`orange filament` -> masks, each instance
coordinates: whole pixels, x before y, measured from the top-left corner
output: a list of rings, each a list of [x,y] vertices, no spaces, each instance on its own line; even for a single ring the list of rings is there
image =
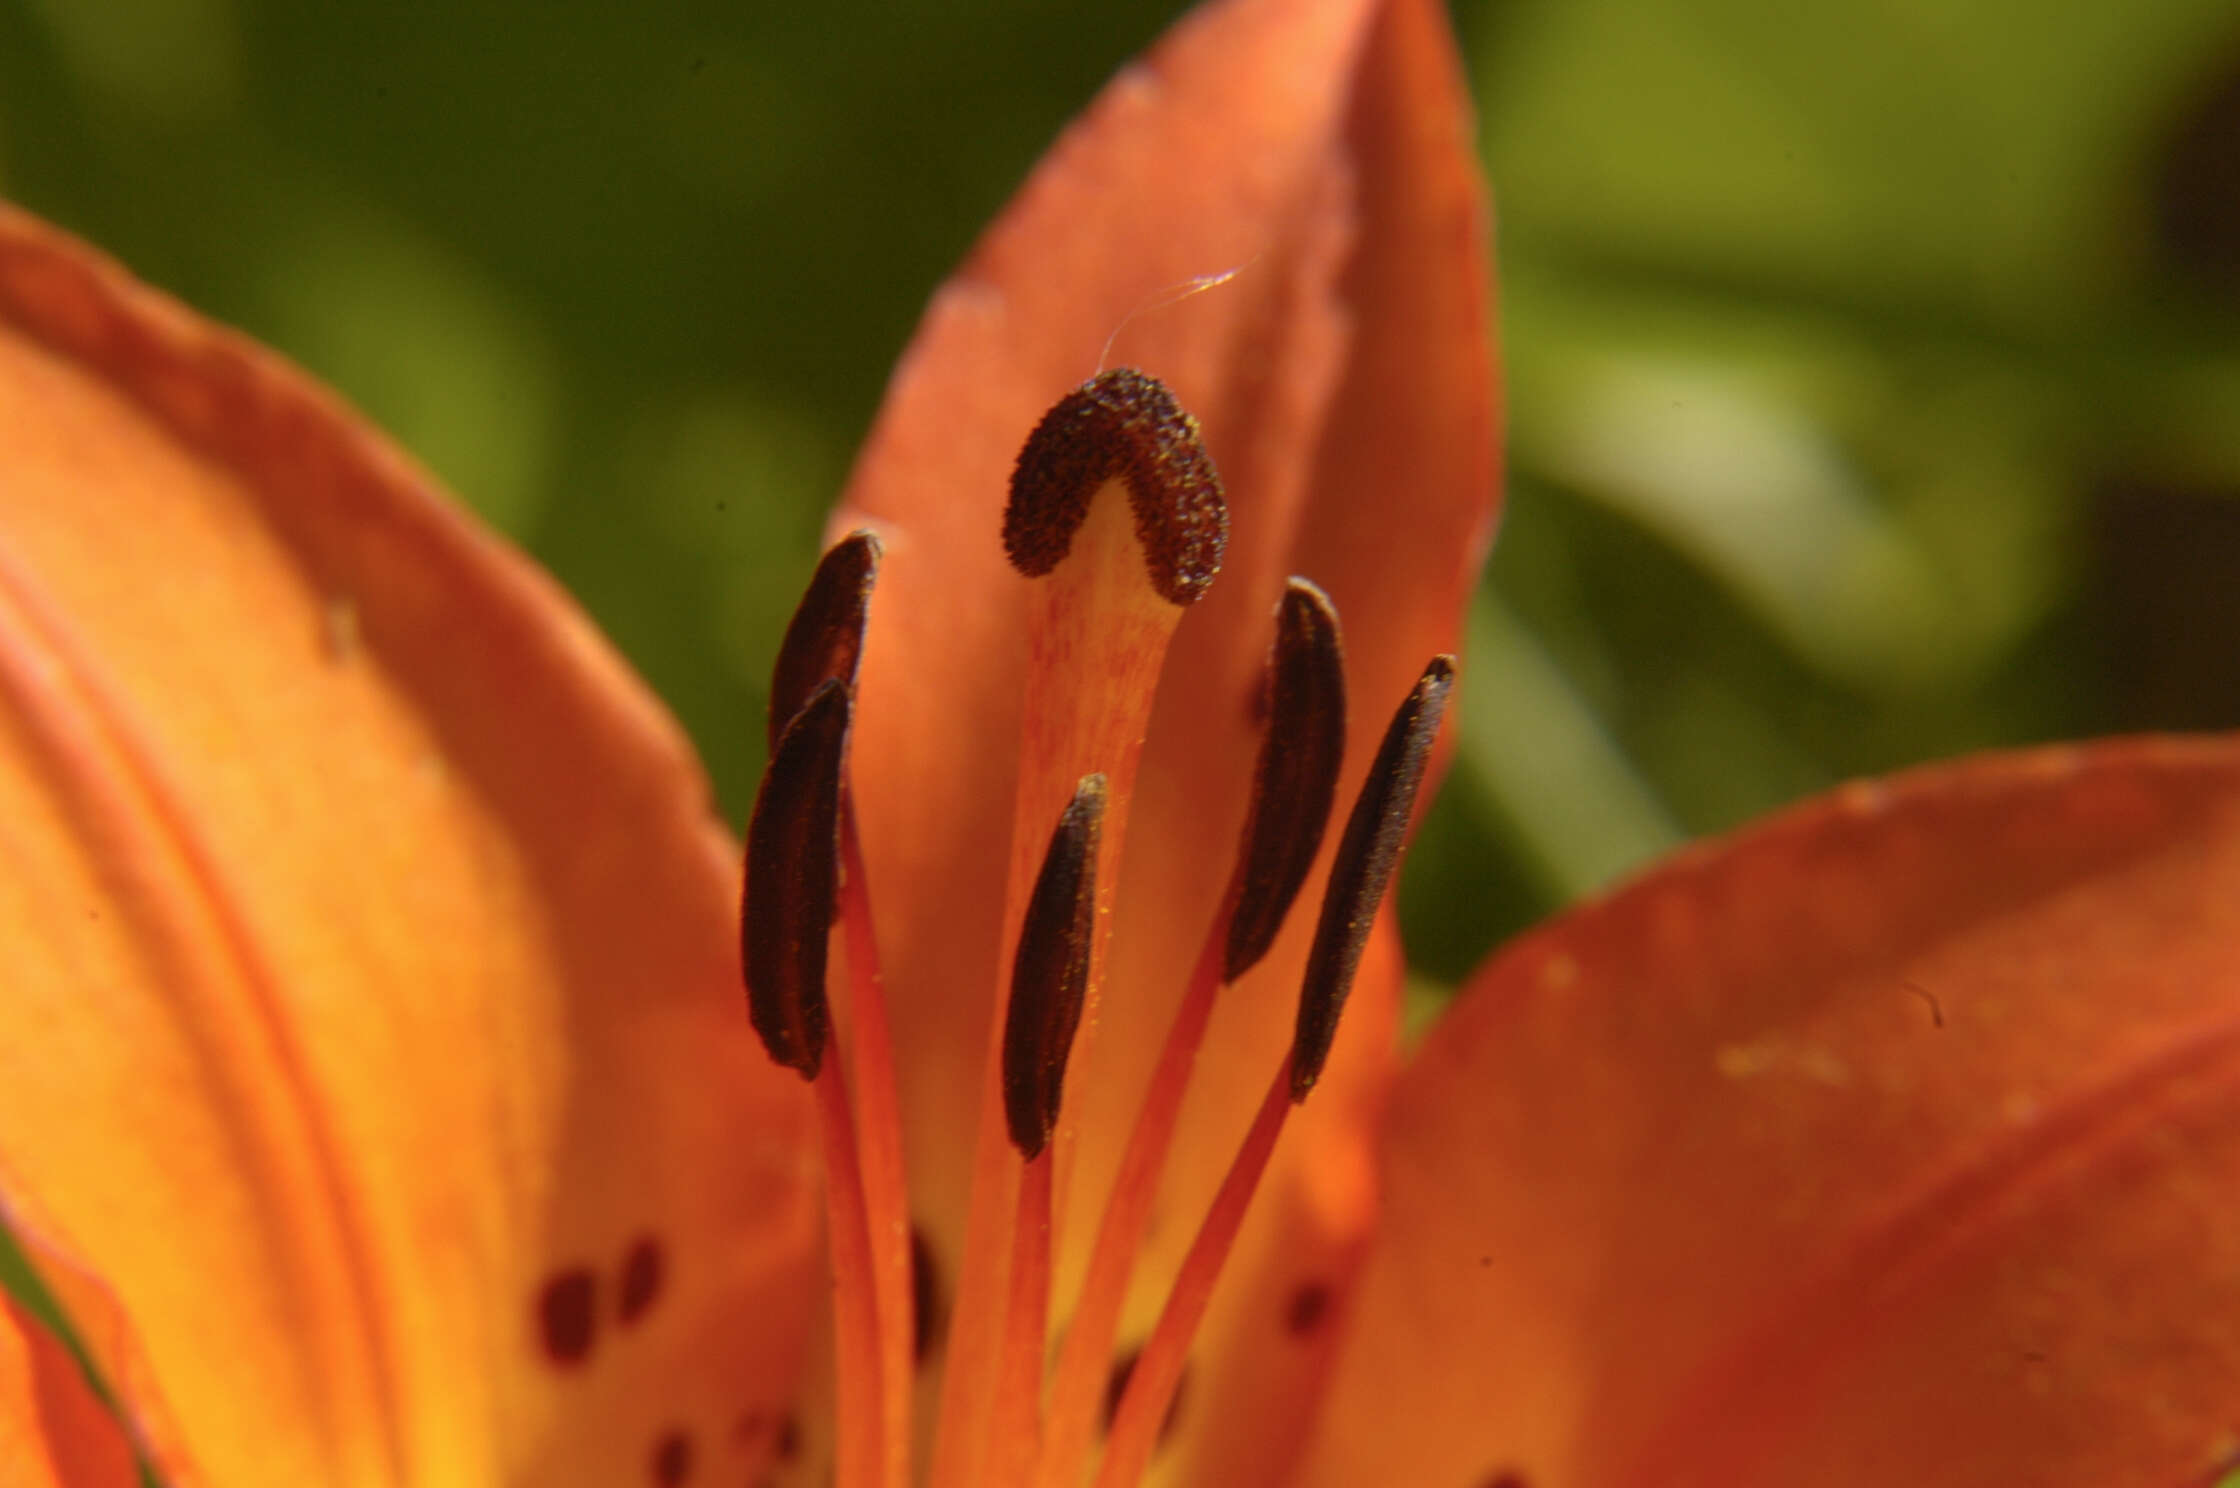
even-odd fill
[[[881,1488],[886,1482],[884,1408],[879,1382],[882,1352],[861,1166],[842,1059],[827,1059],[812,1082],[825,1165],[828,1234],[834,1292],[837,1413],[838,1488]]]
[[[871,1279],[879,1339],[879,1371],[884,1432],[883,1481],[898,1488],[909,1482],[913,1345],[916,1330],[911,1275],[910,1226],[893,1054],[866,872],[852,800],[842,795],[840,912],[848,967],[856,1105]]]
[[[1048,1148],[1022,1166],[1011,1285],[1002,1346],[1003,1356],[991,1423],[988,1483],[1014,1488],[1027,1482],[1032,1472],[1040,1433],[1041,1395],[1045,1362],[1050,1283],[1053,1151]]]
[[[1108,1198],[1082,1287],[1061,1351],[1037,1479],[1043,1488],[1067,1488],[1079,1482],[1097,1420],[1122,1308],[1187,1087],[1221,981],[1223,943],[1234,902],[1233,892],[1215,919],[1169,1031]]]
[[[1287,1054],[1183,1262],[1166,1303],[1129,1377],[1109,1434],[1105,1456],[1095,1480],[1096,1488],[1133,1488],[1145,1471],[1186,1363],[1187,1352],[1269,1162],[1291,1106],[1292,1061]]]
[[[932,1463],[931,1483],[937,1488],[966,1488],[978,1481],[979,1458],[992,1394],[1016,1228],[1017,1158],[1008,1146],[1000,1117],[989,1118],[990,1103],[1001,1109],[1000,1085],[991,1060],[982,1098],[964,1248],[946,1348],[947,1355]],[[1012,1223],[996,1219],[1008,1208]]]

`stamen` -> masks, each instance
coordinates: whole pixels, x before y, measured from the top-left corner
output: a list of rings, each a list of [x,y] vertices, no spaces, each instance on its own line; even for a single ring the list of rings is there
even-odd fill
[[[1279,605],[1277,634],[1268,670],[1269,717],[1258,755],[1251,800],[1232,877],[1170,1028],[1113,1184],[1059,1359],[1039,1479],[1046,1488],[1069,1488],[1080,1481],[1127,1290],[1217,988],[1256,965],[1272,943],[1311,867],[1331,813],[1345,736],[1343,653],[1336,611],[1319,588],[1295,576]]]
[[[1042,1153],[1056,1124],[1067,1060],[1078,1027],[1088,978],[1095,902],[1096,853],[1108,797],[1103,775],[1084,776],[1053,834],[1025,916],[1017,948],[1004,1041],[1003,1079],[1009,1135],[1023,1158],[1031,1162]]]
[[[908,1208],[892,1048],[868,884],[852,798],[843,773],[840,803],[841,874],[838,901],[848,970],[850,1047],[862,1176],[879,1338],[886,1436],[886,1481],[907,1484],[915,1324]],[[820,685],[834,681],[846,689],[852,702],[882,547],[874,532],[858,529],[825,552],[788,626],[773,669],[768,722],[774,752],[782,731]]]
[[[1389,725],[1341,839],[1305,973],[1294,1044],[1291,1099],[1302,1102],[1319,1077],[1334,1040],[1339,1019],[1376,914],[1396,864],[1454,676],[1453,658],[1443,655],[1432,659]]]
[[[830,678],[818,684],[781,734],[757,798],[748,837],[741,935],[751,1019],[773,1061],[801,1073],[812,1084],[825,1163],[828,1219],[835,1297],[839,1482],[846,1488],[874,1488],[884,1479],[889,1450],[881,1377],[882,1354],[864,1189],[843,1061],[823,1059],[829,1024],[824,980],[839,874],[842,763],[852,708],[844,683]]]
[[[1010,1135],[1024,1162],[1014,1232],[1017,1240],[992,1427],[990,1482],[1013,1484],[1024,1481],[1037,1448],[1049,1294],[1052,1156],[1047,1149],[1061,1100],[1066,1066],[1080,1018],[1092,944],[1096,854],[1107,798],[1104,776],[1085,776],[1053,833],[1028,907],[1016,954],[1004,1043],[1003,1078]]]
[[[1188,1352],[1290,1110],[1312,1087],[1328,1055],[1368,931],[1394,869],[1453,677],[1452,659],[1435,657],[1396,712],[1349,817],[1328,884],[1301,994],[1298,1037],[1274,1075],[1260,1109],[1179,1270],[1172,1290],[1130,1376],[1110,1433],[1095,1488],[1133,1488],[1147,1466]]]
[[[742,915],[742,948],[752,1021],[773,1061],[814,1080],[821,1069],[829,1022],[825,989],[828,933],[834,917],[838,871],[841,769],[852,705],[842,683],[823,682],[782,732],[759,791],[749,827]]]
[[[1278,633],[1269,668],[1269,720],[1257,761],[1251,803],[1242,837],[1223,963],[1223,981],[1235,981],[1267,954],[1307,876],[1324,836],[1342,762],[1346,721],[1342,646],[1336,613],[1325,593],[1305,579],[1292,577],[1279,607]]]
[[[1006,549],[1022,572],[1037,578],[1029,619],[1029,666],[1023,689],[1020,757],[1004,921],[1006,945],[1017,945],[1043,853],[1039,824],[1055,819],[1084,774],[1106,776],[1107,802],[1096,856],[1094,917],[1076,1060],[1093,1037],[1127,811],[1158,676],[1181,609],[1205,591],[1218,567],[1228,527],[1217,475],[1198,443],[1196,425],[1157,381],[1125,369],[1101,375],[1060,402],[1029,437],[1015,472],[1005,520]],[[945,1488],[978,1488],[1000,1360],[1022,1169],[1011,1142],[1002,1062],[1009,987],[998,986],[991,1026],[968,1220],[945,1372],[932,1480]],[[1061,1106],[1050,1135],[1054,1193],[1065,1194],[1073,1142],[1070,1118]]]

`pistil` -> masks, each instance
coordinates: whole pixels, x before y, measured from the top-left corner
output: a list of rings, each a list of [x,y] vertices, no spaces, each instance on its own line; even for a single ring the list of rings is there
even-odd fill
[[[1220,484],[1192,421],[1162,384],[1128,368],[1095,377],[1059,402],[1028,437],[1015,468],[1002,537],[1015,569],[1037,581],[1023,694],[1021,748],[1004,922],[1005,944],[1017,945],[1042,856],[1039,824],[1056,818],[1083,775],[1102,774],[1108,790],[1095,873],[1095,909],[1084,995],[1086,1031],[1094,1028],[1128,809],[1157,678],[1181,610],[1204,593],[1218,570],[1228,530]],[[1007,1139],[1001,1067],[1008,989],[996,989],[963,1257],[934,1453],[933,1482],[941,1488],[978,1488],[985,1480],[990,1416],[1006,1329],[1021,1170]],[[1063,1194],[1070,1169],[1072,1131],[1060,1111],[1054,1133],[1052,1190]],[[1062,1215],[1051,1206],[1051,1249]]]

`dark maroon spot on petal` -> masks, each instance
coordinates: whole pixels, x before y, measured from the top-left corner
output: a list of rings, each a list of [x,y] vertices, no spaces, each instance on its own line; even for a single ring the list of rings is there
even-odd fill
[[[635,1241],[626,1254],[622,1268],[619,1296],[619,1320],[626,1325],[635,1323],[659,1297],[665,1276],[664,1254],[658,1241],[652,1236],[644,1236]]]
[[[930,1355],[936,1339],[943,1336],[943,1311],[946,1304],[939,1263],[923,1230],[914,1226],[910,1233],[913,1316],[913,1361],[922,1366]]]
[[[693,1450],[690,1438],[682,1431],[670,1431],[657,1440],[651,1460],[652,1479],[659,1488],[678,1488],[690,1478],[693,1463]]]
[[[1139,1360],[1141,1351],[1139,1347],[1130,1349],[1116,1360],[1109,1375],[1102,1409],[1102,1430],[1108,1435],[1124,1398],[1127,1386]],[[1190,1366],[1186,1361],[1160,1426],[1157,1445],[1163,1446],[1174,1434],[1190,1381]]]
[[[591,1352],[595,1339],[596,1313],[596,1281],[589,1269],[575,1268],[553,1275],[539,1292],[536,1304],[536,1321],[542,1345],[548,1358],[556,1365],[567,1367],[581,1364]]]
[[[1329,1314],[1332,1297],[1330,1288],[1321,1281],[1303,1283],[1293,1292],[1286,1306],[1284,1320],[1287,1331],[1294,1336],[1302,1337],[1315,1331]]]
[[[1495,1472],[1479,1483],[1478,1488],[1530,1488],[1529,1480],[1523,1472],[1515,1469],[1503,1469]]]
[[[774,1455],[779,1462],[791,1462],[797,1458],[801,1449],[801,1429],[797,1418],[789,1413],[779,1420],[773,1445]]]

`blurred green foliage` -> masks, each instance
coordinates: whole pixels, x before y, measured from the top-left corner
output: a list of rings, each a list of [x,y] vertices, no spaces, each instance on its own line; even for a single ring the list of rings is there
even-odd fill
[[[1683,837],[1720,828],[1833,781],[1970,748],[2126,728],[2240,723],[2240,504],[2240,22],[2228,0],[2049,9],[2030,0],[1873,0],[1816,8],[1765,0],[1507,0],[1460,9],[1499,203],[1512,447],[1511,506],[1492,581],[1473,617],[1464,751],[1409,876],[1407,930],[1429,978],[1451,982],[1494,940]],[[0,190],[103,244],[150,279],[282,348],[340,387],[559,574],[686,720],[735,814],[758,770],[762,673],[848,459],[922,302],[1064,120],[1179,8],[1168,2],[1062,6],[1015,0],[529,6],[256,0],[0,0]]]

